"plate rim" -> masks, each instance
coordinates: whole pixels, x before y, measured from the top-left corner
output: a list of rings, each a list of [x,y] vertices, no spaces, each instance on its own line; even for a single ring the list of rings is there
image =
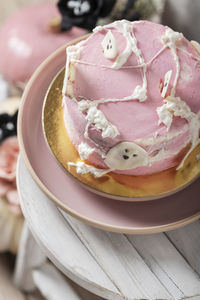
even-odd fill
[[[55,197],[41,181],[35,172],[30,162],[24,146],[22,129],[23,119],[23,112],[28,93],[32,85],[45,66],[49,64],[52,60],[62,52],[69,46],[81,41],[86,38],[90,34],[87,34],[66,44],[59,48],[54,52],[38,67],[29,80],[26,86],[22,96],[18,117],[17,126],[18,130],[17,131],[18,140],[21,154],[28,171],[35,182],[45,195],[59,207],[67,213],[81,221],[89,225],[100,229],[109,231],[113,232],[131,234],[149,234],[167,231],[175,229],[188,224],[200,218],[200,211],[191,216],[181,220],[166,224],[162,225],[150,226],[145,228],[141,227],[127,227],[117,226],[106,224],[84,216],[74,210],[70,208]]]

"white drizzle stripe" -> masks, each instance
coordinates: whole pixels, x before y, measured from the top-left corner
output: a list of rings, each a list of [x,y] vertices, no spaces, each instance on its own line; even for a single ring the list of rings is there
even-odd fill
[[[194,59],[195,60],[200,61],[200,57],[196,56],[195,56],[191,53],[190,53],[183,49],[178,47],[175,48],[180,51],[184,54]]]
[[[90,138],[88,133],[89,127],[91,124],[88,122],[87,122],[84,133],[84,137],[89,140],[90,140],[91,144],[92,142],[96,147],[100,147],[99,146],[95,141]],[[103,156],[102,157],[103,159]]]
[[[111,169],[105,170],[99,169],[89,165],[83,162],[79,161],[77,163],[69,162],[68,161],[68,166],[72,166],[76,167],[76,170],[78,174],[85,174],[90,173],[96,177],[97,177],[97,178],[107,174],[108,173],[112,171]]]
[[[167,47],[167,45],[165,45],[149,60],[146,64],[145,62],[141,64],[134,66],[122,66],[121,69],[136,69],[141,68],[145,66],[147,66],[153,62]],[[112,66],[100,65],[99,65],[92,63],[80,60],[74,59],[72,57],[71,61],[75,63],[78,63],[87,65],[91,66],[104,68],[109,69],[113,69],[113,67]]]
[[[117,128],[109,122],[107,120],[101,111],[96,108],[96,105],[94,105],[94,113],[96,110],[97,114],[96,116],[94,115],[96,114],[91,114],[91,109],[90,112],[90,122],[89,119],[86,125],[84,133],[84,137],[92,142],[95,146],[99,147],[99,146],[95,141],[90,138],[88,133],[89,127],[91,124],[95,124],[95,120],[97,122],[98,120],[99,119],[94,117],[99,117],[98,115],[99,113],[103,115],[104,117],[104,121],[102,125],[105,127],[103,127],[104,131],[104,135],[108,134],[109,130],[110,132],[111,130],[112,134],[116,134],[116,136],[119,134]],[[79,110],[84,112],[88,112],[89,108],[91,108],[91,106],[87,104],[90,102],[87,100],[86,101],[84,100],[78,102],[75,98],[71,99],[73,101],[78,105]],[[101,124],[99,123],[98,122],[99,129],[103,130],[100,128]],[[104,155],[102,151],[102,158],[104,158]],[[87,119],[87,114],[86,116],[86,121]]]
[[[90,173],[96,177],[97,178],[101,177],[101,176],[105,175],[110,172],[114,170],[112,169],[106,169],[108,170],[100,169],[96,168],[83,162],[79,161],[77,163],[69,162],[68,161],[68,166],[71,166],[76,167],[76,170],[78,174],[85,174]],[[178,151],[176,151],[169,154],[171,155],[166,155],[164,148],[160,150],[159,154],[154,157],[149,158],[149,164],[147,165],[151,166],[154,162],[156,162],[160,160],[166,159],[172,155],[176,155],[180,152]],[[198,157],[197,155],[197,160],[199,159],[200,155]],[[187,144],[186,142],[185,147]]]
[[[67,57],[65,69],[65,75],[64,79],[62,92],[63,96],[66,94],[68,81],[69,71],[70,56],[68,54],[68,47],[66,50],[66,57]]]
[[[184,126],[183,130],[178,132],[174,133],[167,132],[167,134],[163,136],[158,137],[148,138],[144,140],[145,139],[136,139],[134,143],[141,144],[144,146],[153,146],[156,142],[156,144],[161,143],[165,141],[167,142],[186,133],[188,130],[188,125]]]
[[[74,45],[70,46],[66,48],[66,53],[67,59],[66,59],[65,76],[63,85],[63,89],[62,92],[64,96],[66,94],[68,81],[70,68],[69,69],[70,63],[74,60],[72,59],[77,59],[77,61],[80,57],[80,55],[82,48],[82,47],[85,42],[84,40]]]
[[[95,128],[102,130],[102,137],[104,138],[108,137],[113,138],[120,134],[119,133],[116,127],[109,122],[107,120],[104,115],[102,111],[97,109],[98,108],[94,106],[90,106],[87,111],[86,120],[90,123],[88,124],[93,124],[97,127]]]
[[[192,144],[190,149],[180,164],[176,169],[180,169],[183,165],[186,159],[189,155],[200,142],[199,135],[200,127],[200,123],[199,119],[198,114],[193,113],[188,105],[178,97],[174,97],[170,96],[164,100],[164,105],[160,107],[157,108],[157,112],[160,119],[158,124],[163,123],[168,127],[166,128],[170,128],[172,121],[173,116],[177,116],[185,119],[188,121],[190,132],[191,138],[191,142]]]
[[[118,32],[122,33],[126,40],[126,47],[123,52],[119,54],[112,66],[113,69],[119,69],[125,64],[132,53],[135,49],[133,51],[132,38],[131,33],[132,29],[132,25],[130,23],[126,22],[117,22],[115,28],[116,28]]]
[[[88,158],[90,154],[92,154],[94,152],[94,148],[91,148],[88,144],[84,143],[80,143],[82,144],[79,144],[78,149],[79,155],[82,160],[84,160]]]
[[[88,132],[90,124],[88,121],[85,129],[84,136],[84,137],[89,140],[90,140],[91,144],[92,142],[96,147],[100,147],[99,146],[95,141],[90,138]],[[103,159],[103,156],[102,157]]]
[[[88,158],[90,154],[92,154],[94,152],[98,153],[102,158],[105,158],[105,154],[101,151],[98,149],[90,147],[87,143],[81,143],[80,145],[79,143],[78,150],[79,154],[81,159],[84,160]]]
[[[180,64],[178,54],[177,56],[176,43],[179,41],[183,38],[183,36],[182,34],[178,32],[174,32],[172,29],[168,28],[167,29],[165,32],[165,34],[163,37],[163,42],[167,44],[167,45],[170,49],[174,58],[176,65],[176,75],[174,80],[173,87],[171,91],[171,96],[175,96],[175,93],[176,87],[180,73]]]
[[[173,156],[175,156],[179,154],[181,150],[179,148],[177,151],[173,151],[169,152],[166,153],[165,146],[166,148],[166,142],[160,150],[158,154],[154,156],[149,158],[150,165],[155,162],[159,162],[158,161],[170,158]],[[188,145],[189,141],[187,141],[182,145],[182,149],[183,149]]]
[[[167,45],[164,45],[148,62],[134,66],[122,66],[121,69],[136,69],[144,67],[146,65],[148,66],[150,64],[168,47]],[[71,60],[72,62],[87,65],[102,68],[109,69],[113,69],[113,67],[112,66],[100,65],[84,61],[72,58]],[[200,57],[197,57],[183,49],[178,47],[175,48],[180,51],[187,56],[188,56],[195,60],[200,61]]]

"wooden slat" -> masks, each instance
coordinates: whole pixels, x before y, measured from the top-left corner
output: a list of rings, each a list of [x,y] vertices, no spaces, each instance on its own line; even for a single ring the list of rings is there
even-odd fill
[[[174,230],[167,233],[168,237],[178,250],[185,258],[196,272],[200,275],[200,221],[191,224],[177,230]]]
[[[181,299],[192,296],[196,295],[200,295],[200,280],[194,271],[184,259],[176,249],[165,236],[164,234],[154,234],[156,235],[140,236],[127,236],[128,239],[141,255],[147,264],[160,280],[167,289],[173,296],[173,299]]]
[[[67,219],[73,229],[90,252],[92,256],[96,259],[99,264],[122,293],[124,298],[133,299],[171,299],[171,296],[156,277],[147,266],[141,257],[126,238],[124,235],[120,234],[106,232],[91,227],[78,221],[71,217],[67,216]]]
[[[200,296],[195,296],[193,297],[186,298],[183,300],[200,300]]]
[[[52,264],[48,263],[44,264],[39,269],[33,270],[33,277],[35,284],[41,292],[45,299],[50,300],[64,300],[68,299],[73,300],[82,300],[78,293],[75,290],[71,285],[60,273]]]

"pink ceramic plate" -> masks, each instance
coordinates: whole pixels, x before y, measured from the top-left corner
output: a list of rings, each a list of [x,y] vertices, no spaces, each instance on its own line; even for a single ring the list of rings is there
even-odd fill
[[[59,206],[64,210],[73,216],[91,225],[107,230],[125,233],[150,233],[170,230],[189,223],[200,217],[200,203],[199,199],[200,185],[199,179],[188,187],[172,196],[152,201],[142,202],[124,202],[112,200],[95,194],[85,189],[80,185],[60,167],[56,160],[51,153],[46,143],[43,135],[41,115],[44,98],[50,84],[54,77],[65,66],[65,47],[63,47],[48,58],[35,73],[27,85],[23,98],[23,102],[20,110],[18,124],[18,131],[21,153],[28,169],[34,179],[41,189]]]

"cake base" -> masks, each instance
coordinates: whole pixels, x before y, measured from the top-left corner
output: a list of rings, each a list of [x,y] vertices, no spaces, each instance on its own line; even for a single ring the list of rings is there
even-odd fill
[[[68,166],[68,162],[76,162],[81,160],[77,151],[71,142],[67,134],[64,123],[62,101],[62,89],[65,70],[62,70],[55,78],[50,86],[44,101],[43,112],[43,128],[45,137],[50,149],[61,166],[80,183],[86,188],[96,193],[112,199],[130,201],[143,201],[157,199],[174,193],[184,188],[194,181],[200,174],[200,160],[197,160],[197,156],[200,152],[200,144],[196,147],[187,159],[181,169],[176,170],[176,167],[157,173],[149,175],[139,176],[117,174],[113,172],[111,172],[99,178],[95,178],[92,174],[79,174],[76,172],[76,168]],[[87,160],[86,164],[90,164]]]

